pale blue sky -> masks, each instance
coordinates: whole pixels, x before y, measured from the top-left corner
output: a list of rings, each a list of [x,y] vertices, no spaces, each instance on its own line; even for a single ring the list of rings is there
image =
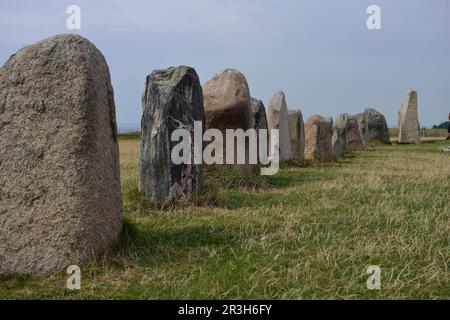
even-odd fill
[[[140,99],[146,75],[154,69],[180,65],[190,65],[196,69],[203,84],[222,68],[236,68],[246,75],[253,96],[263,100],[266,105],[273,94],[280,89],[285,91],[288,104],[291,109],[301,109],[305,117],[317,114],[334,117],[341,112],[358,113],[366,106],[374,107],[385,114],[390,125],[396,125],[399,108],[408,87],[419,92],[419,112],[421,124],[427,126],[443,122],[450,111],[450,0],[347,0],[343,1],[329,0],[227,0],[95,1],[36,1],[0,0],[0,64],[4,63],[8,57],[22,47],[54,34],[72,32],[66,29],[66,7],[71,4],[80,5],[82,12],[82,29],[76,32],[90,39],[104,53],[110,68],[115,94],[119,127],[123,130],[139,128],[141,112]],[[369,31],[366,27],[366,8],[372,4],[380,5],[382,12],[382,30]]]

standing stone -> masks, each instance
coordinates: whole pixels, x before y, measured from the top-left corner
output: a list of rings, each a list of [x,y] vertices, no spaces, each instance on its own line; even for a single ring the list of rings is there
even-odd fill
[[[268,126],[266,113],[264,105],[262,101],[251,97],[252,124],[253,125],[251,127],[257,130],[264,129],[268,130]]]
[[[350,151],[359,151],[364,149],[365,147],[363,137],[361,133],[361,131],[359,127],[357,118],[354,116],[348,116],[347,125],[346,136],[347,134],[347,142],[346,149]]]
[[[204,106],[206,118],[206,125],[207,129],[218,129],[223,133],[224,143],[228,143],[226,140],[226,129],[241,129],[245,131],[253,127],[253,118],[251,108],[251,99],[248,84],[246,78],[241,72],[231,69],[225,69],[217,74],[211,79],[203,85]],[[245,147],[246,153],[245,164],[237,165],[237,146],[235,143],[235,168],[241,171],[253,170],[254,166],[248,164],[248,154],[249,146],[247,141]],[[225,145],[224,147],[224,162],[226,158]]]
[[[257,136],[258,144],[257,142],[258,160],[259,158],[259,148],[261,147],[260,134],[259,130],[266,130],[266,149],[265,153],[268,154],[269,150],[269,138],[268,125],[266,113],[264,105],[262,101],[257,99],[251,98],[252,123],[252,127],[257,131]]]
[[[279,149],[280,147],[279,159],[283,161],[292,160],[292,152],[291,141],[288,122],[288,112],[287,105],[285,99],[285,95],[283,91],[279,91],[272,97],[269,103],[269,129],[279,129]]]
[[[363,113],[357,114],[356,116],[358,123],[363,139],[364,144],[368,145],[371,141],[376,140],[386,144],[390,144],[390,140],[389,135],[387,123],[385,117],[379,112],[374,109],[370,108],[366,108]]]
[[[204,126],[204,114],[202,90],[198,75],[193,68],[182,66],[161,70],[154,70],[147,78],[144,92],[142,96],[143,115],[141,122],[142,131],[139,184],[140,190],[150,201],[163,203],[169,201],[177,201],[181,202],[189,200],[191,196],[199,192],[202,186],[203,178],[202,166],[193,162],[195,152],[201,153],[202,141],[199,145],[200,150],[194,150],[194,121],[200,121]],[[181,141],[171,141],[172,134],[175,129],[186,129],[190,135],[189,151],[188,158],[190,163],[174,164],[171,155],[173,148]],[[203,135],[203,130],[199,133]]]
[[[122,209],[119,158],[113,89],[111,84],[108,66],[101,52],[90,42],[81,36],[66,34],[52,37],[21,49],[6,62],[0,70],[0,274],[18,273],[42,276],[56,272],[70,265],[81,265],[106,251],[117,238],[121,230],[122,222],[121,213]]]
[[[334,158],[333,159],[332,144],[332,126],[331,122],[327,119],[323,117],[318,115],[314,115],[307,120],[305,124],[305,159],[320,162],[332,162]]]
[[[333,125],[333,132],[332,141],[333,155],[336,157],[341,157],[345,154],[347,139],[347,128],[348,114],[340,114],[336,119]]]
[[[404,101],[401,107],[399,114],[399,143],[421,144],[420,135],[420,127],[418,117],[418,101],[417,92],[412,90],[408,90]]]
[[[292,153],[292,159],[297,160],[304,160],[305,140],[305,134],[304,127],[303,116],[300,110],[291,111],[291,109],[288,113],[288,122],[289,126],[291,143]]]

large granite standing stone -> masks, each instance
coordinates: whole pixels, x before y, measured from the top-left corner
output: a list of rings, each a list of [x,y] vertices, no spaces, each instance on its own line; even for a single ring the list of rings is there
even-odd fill
[[[376,140],[386,144],[390,144],[389,132],[386,119],[382,114],[374,109],[370,108],[366,108],[363,113],[357,114],[356,116],[358,123],[363,139],[364,144],[368,145],[371,141]]]
[[[244,75],[236,70],[230,69],[226,69],[213,76],[213,78],[206,82],[203,86],[204,106],[206,118],[206,127],[218,129],[224,132],[227,129],[243,129],[244,131],[252,127],[253,119],[251,109],[251,99],[248,84]]]
[[[139,182],[140,190],[150,201],[163,203],[169,201],[176,201],[181,202],[189,200],[192,196],[200,191],[203,181],[203,175],[202,166],[193,162],[195,152],[194,139],[194,121],[200,121],[204,126],[204,114],[202,90],[198,75],[193,68],[183,66],[161,70],[155,70],[147,77],[142,100],[143,113],[141,123],[142,132],[140,164],[139,169]],[[175,164],[171,158],[172,149],[181,142],[171,140],[172,132],[177,129],[187,129],[191,136],[189,163]],[[203,130],[199,133],[203,135]]]
[[[319,162],[331,162],[335,159],[333,158],[332,145],[332,124],[328,119],[318,115],[314,115],[307,120],[305,124],[305,159],[314,161]]]
[[[288,122],[289,126],[291,143],[292,153],[292,159],[297,160],[304,160],[305,140],[305,134],[304,127],[303,116],[300,110],[288,110]]]
[[[226,149],[225,144],[230,142],[226,142],[226,129],[242,129],[245,131],[253,127],[253,117],[251,107],[251,99],[248,84],[244,75],[239,71],[232,69],[226,69],[213,76],[213,78],[206,82],[203,86],[204,105],[206,118],[206,129],[219,129],[223,134],[224,149],[223,156],[225,162],[226,156]],[[237,153],[238,147],[235,143],[235,154],[234,167],[241,171],[247,171],[251,170],[255,167],[248,164],[248,157],[249,145],[247,140],[245,147],[246,152],[245,159],[245,164],[237,164]]]
[[[399,143],[421,144],[420,135],[420,127],[418,117],[418,101],[417,92],[412,90],[408,90],[404,101],[401,107],[399,114]]]
[[[348,114],[340,114],[334,122],[333,127],[332,145],[333,151],[333,155],[336,157],[342,157],[345,153],[347,141],[347,128]]]
[[[42,276],[58,271],[70,265],[79,265],[87,262],[107,250],[117,238],[121,230],[122,222],[121,213],[122,209],[119,158],[113,89],[111,84],[108,66],[102,54],[91,42],[77,35],[64,34],[52,37],[23,48],[14,55],[0,68],[0,274],[18,273]]]
[[[347,139],[346,149],[350,151],[358,151],[362,150],[366,147],[365,146],[362,134],[360,129],[359,126],[357,118],[354,116],[348,116],[346,133]]]
[[[292,160],[292,152],[291,141],[288,122],[288,110],[285,98],[285,95],[283,91],[279,91],[272,97],[269,103],[269,129],[279,129],[279,160],[283,161]]]

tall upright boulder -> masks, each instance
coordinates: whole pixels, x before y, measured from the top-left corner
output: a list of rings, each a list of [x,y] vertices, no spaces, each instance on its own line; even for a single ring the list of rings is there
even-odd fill
[[[376,140],[385,144],[390,144],[389,132],[386,119],[381,113],[372,108],[366,108],[363,113],[357,114],[356,117],[363,140],[364,144],[368,145],[371,141]]]
[[[308,119],[305,123],[305,159],[314,161],[319,162],[331,162],[335,159],[333,158],[332,145],[332,124],[328,119],[318,115],[314,115]]]
[[[114,97],[108,66],[102,53],[88,40],[78,35],[65,34],[51,37],[23,48],[14,55],[0,68],[0,274],[17,273],[44,276],[61,270],[69,265],[80,265],[89,261],[109,248],[118,237],[122,224],[121,214],[122,210],[119,157]]]
[[[350,151],[359,151],[364,149],[365,147],[364,140],[360,129],[359,126],[357,118],[354,116],[348,116],[347,125],[346,136],[347,140],[346,149]]]
[[[142,100],[143,113],[141,122],[142,134],[139,173],[139,182],[140,190],[151,202],[161,202],[174,201],[183,202],[188,200],[201,189],[203,181],[203,173],[201,164],[194,164],[194,157],[195,153],[201,154],[202,143],[198,144],[199,150],[195,150],[194,137],[194,121],[202,122],[202,128],[205,121],[202,90],[198,75],[193,68],[182,66],[181,67],[155,70],[147,77]],[[171,141],[172,133],[177,129],[187,129],[191,138],[190,149],[186,150],[188,156],[183,163],[175,163],[171,157],[172,151],[179,141]],[[199,133],[203,135],[203,130]]]
[[[347,141],[347,128],[348,114],[344,113],[339,115],[336,119],[333,124],[333,132],[332,141],[333,155],[336,157],[342,157],[345,153]]]
[[[399,143],[419,144],[421,143],[420,136],[420,127],[418,117],[418,99],[417,92],[412,90],[408,90],[407,92],[399,113]]]
[[[253,127],[253,117],[251,107],[251,98],[247,81],[244,75],[239,71],[232,69],[226,69],[212,76],[214,77],[206,82],[203,86],[204,105],[206,118],[206,125],[207,129],[218,129],[223,133],[224,137],[227,129],[241,129],[245,131]],[[255,167],[249,164],[248,159],[249,144],[246,140],[245,145],[246,154],[245,157],[245,164],[237,164],[237,153],[238,147],[235,143],[235,154],[234,167],[241,171],[247,171],[251,170]],[[224,146],[224,160],[226,157],[226,149]],[[224,138],[224,143],[230,143]]]
[[[291,143],[292,153],[292,159],[297,160],[304,160],[305,140],[305,135],[303,117],[301,110],[288,110],[288,122],[289,126]]]
[[[285,98],[285,95],[283,91],[279,91],[270,99],[269,106],[269,129],[279,129],[279,158],[281,161],[292,160],[292,152],[291,141],[288,122],[288,110]]]

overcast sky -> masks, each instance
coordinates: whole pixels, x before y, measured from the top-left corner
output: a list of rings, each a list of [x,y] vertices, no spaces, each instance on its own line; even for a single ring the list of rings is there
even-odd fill
[[[66,8],[73,3],[81,7],[81,29],[75,32],[87,37],[103,52],[109,65],[115,92],[118,122],[121,131],[140,127],[141,97],[146,75],[155,69],[188,64],[196,69],[203,84],[222,68],[236,68],[247,76],[252,96],[263,100],[266,106],[271,96],[278,90],[284,90],[289,108],[302,110],[305,118],[317,114],[334,117],[343,112],[355,114],[370,105],[386,115],[389,126],[397,125],[397,114],[407,89],[418,90],[420,122],[425,127],[445,121],[450,110],[450,0],[342,0],[235,0],[85,1],[38,1],[0,0],[0,64],[4,63],[12,54],[22,47],[54,34],[74,32],[66,28]],[[370,31],[366,26],[367,7],[372,4],[380,5],[382,29]]]

